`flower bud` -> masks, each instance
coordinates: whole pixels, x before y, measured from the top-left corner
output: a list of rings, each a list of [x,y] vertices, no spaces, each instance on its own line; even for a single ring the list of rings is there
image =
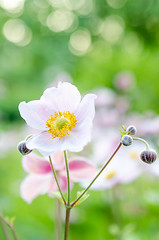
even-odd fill
[[[128,126],[128,127],[126,131],[129,132],[130,135],[135,135],[137,131],[136,127],[132,125]]]
[[[33,151],[29,149],[26,147],[26,143],[27,142],[23,141],[19,143],[17,149],[18,147],[19,152],[23,155],[26,155],[30,153],[31,152]]]
[[[157,153],[153,150],[145,150],[141,152],[140,157],[142,161],[149,164],[153,163],[156,159],[157,157]]]
[[[123,136],[121,141],[124,146],[128,146],[132,144],[133,140],[131,136],[127,135],[125,135]]]

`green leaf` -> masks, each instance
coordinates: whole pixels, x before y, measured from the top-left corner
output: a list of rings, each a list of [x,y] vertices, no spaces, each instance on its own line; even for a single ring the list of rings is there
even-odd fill
[[[78,200],[80,201],[76,201],[78,202],[74,205],[77,206],[79,205],[89,197],[89,194],[85,194]],[[83,192],[77,192],[77,199],[81,194]]]
[[[122,125],[123,130],[126,131],[126,125]]]
[[[125,133],[119,129],[121,135],[121,139],[125,134]]]

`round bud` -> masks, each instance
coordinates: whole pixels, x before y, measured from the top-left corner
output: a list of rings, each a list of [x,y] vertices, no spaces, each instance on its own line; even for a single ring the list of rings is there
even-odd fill
[[[141,152],[140,157],[142,161],[149,164],[153,163],[156,159],[157,157],[157,152],[156,154],[155,150],[145,150]]]
[[[132,144],[133,140],[131,136],[127,135],[125,135],[123,136],[121,141],[124,146],[128,146]]]
[[[130,127],[129,125],[126,131],[129,132],[130,135],[135,135],[137,131],[136,127],[132,125]]]
[[[19,151],[22,155],[26,155],[30,153],[31,152],[33,151],[29,149],[26,147],[26,143],[27,142],[23,141],[19,143],[17,147]]]

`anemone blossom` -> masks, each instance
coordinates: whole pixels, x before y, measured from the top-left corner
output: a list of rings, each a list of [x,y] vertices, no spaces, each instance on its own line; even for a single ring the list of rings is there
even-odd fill
[[[29,174],[23,181],[21,185],[21,196],[26,202],[31,203],[33,199],[37,197],[38,195],[42,195],[46,193],[50,194],[54,192],[58,191],[57,185],[53,175],[49,161],[45,159],[40,156],[33,153],[31,153],[23,157],[22,162],[23,167],[25,171],[29,173]],[[68,160],[68,164],[70,173],[71,188],[74,182],[81,182],[90,179],[94,176],[96,172],[96,168],[94,164],[90,163],[89,161],[84,158],[80,157],[73,157]],[[56,152],[52,157],[52,161],[62,192],[67,191],[67,181],[65,165],[64,156],[63,152]]]
[[[125,147],[123,146],[114,157],[103,172],[92,186],[92,189],[98,190],[102,190],[112,188],[120,184],[126,184],[131,182],[138,178],[145,171],[143,165],[144,165],[140,158],[140,153],[143,149],[143,144],[138,143],[134,143],[133,146]],[[102,160],[104,156],[108,155],[108,150],[107,148],[103,149],[103,155]],[[111,141],[114,141],[113,137]],[[103,142],[104,145],[106,143],[104,142]],[[85,186],[85,182],[84,185],[82,184],[84,186]],[[102,157],[102,152],[101,155]],[[102,141],[101,144],[102,145]]]
[[[54,87],[46,89],[43,94],[40,100],[36,100],[28,102],[21,102],[19,106],[19,110],[22,117],[30,127],[39,130],[39,134],[34,136],[30,137],[26,143],[27,149],[36,149],[44,156],[51,155],[58,151],[68,150],[73,152],[77,152],[82,150],[85,145],[91,140],[91,136],[92,122],[95,114],[94,101],[97,95],[91,94],[86,94],[81,102],[81,96],[77,88],[73,85],[65,82],[63,83],[60,82],[56,88]]]

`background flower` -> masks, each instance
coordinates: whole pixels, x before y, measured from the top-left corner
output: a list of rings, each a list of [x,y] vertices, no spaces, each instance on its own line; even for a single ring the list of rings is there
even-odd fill
[[[57,185],[52,172],[51,166],[48,160],[41,157],[33,153],[31,153],[23,157],[22,162],[23,167],[29,174],[24,180],[21,185],[21,195],[23,199],[29,203],[31,203],[33,199],[40,195],[47,193],[51,195],[51,193],[58,191]],[[71,187],[73,186],[73,182],[79,182],[84,181],[90,179],[94,176],[96,172],[96,168],[94,164],[90,163],[89,161],[84,158],[80,157],[73,157],[69,159],[68,163],[70,174],[71,183]],[[63,152],[56,152],[52,157],[52,162],[57,175],[58,180],[62,191],[67,191],[67,181],[65,165],[64,156]]]

